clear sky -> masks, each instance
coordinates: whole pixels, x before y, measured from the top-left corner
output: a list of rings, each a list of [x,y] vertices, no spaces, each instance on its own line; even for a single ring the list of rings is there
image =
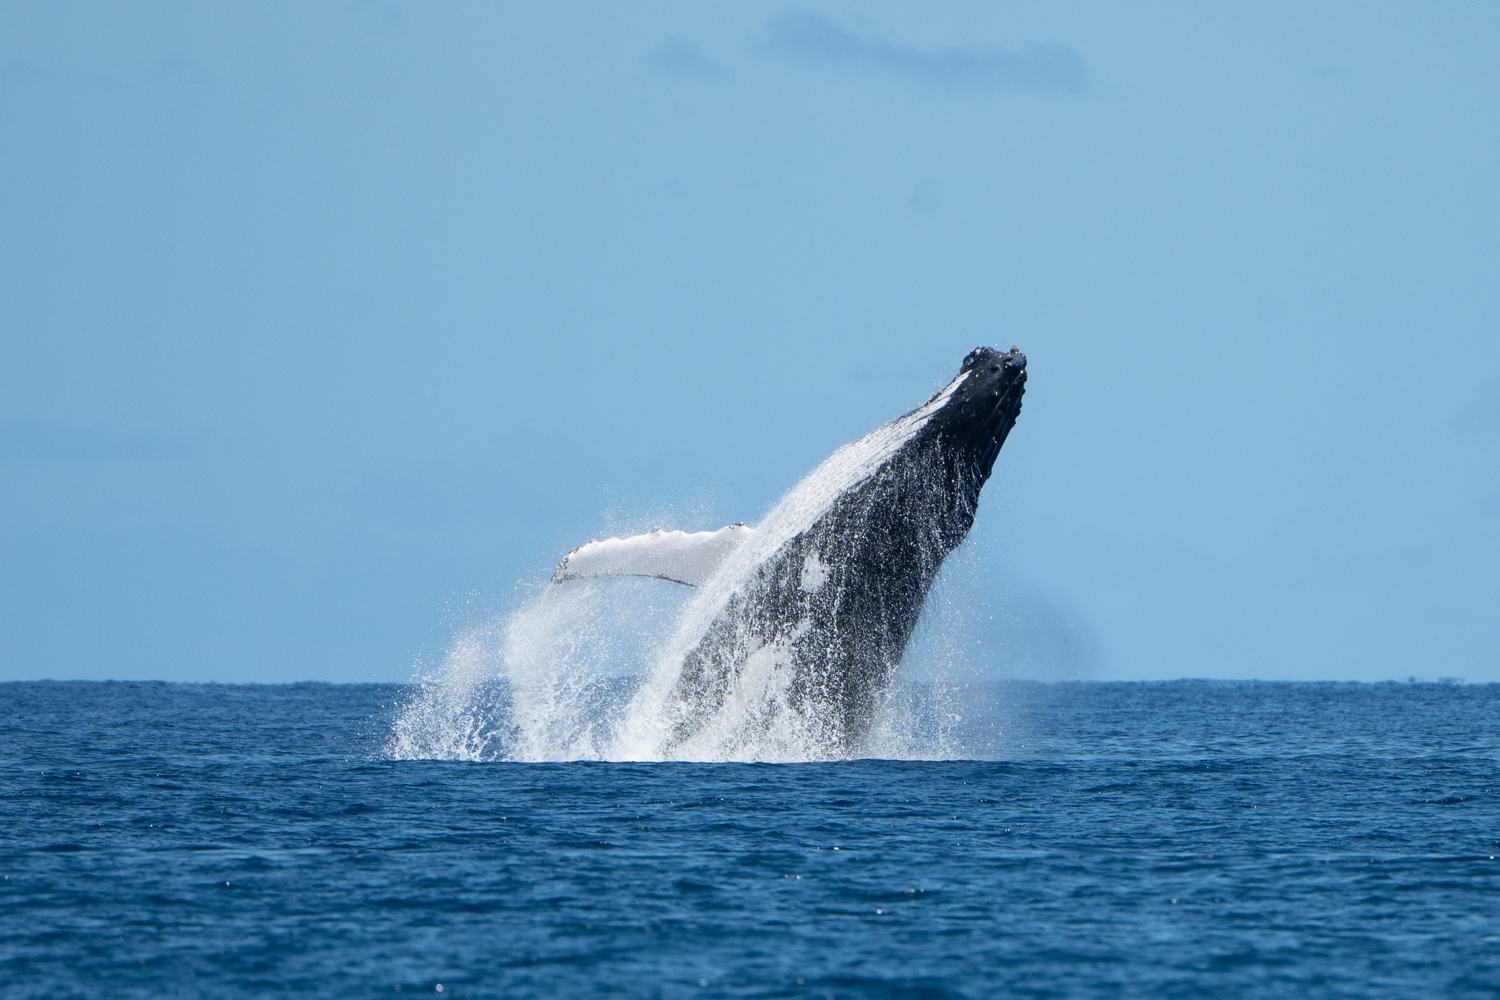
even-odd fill
[[[515,604],[577,543],[655,524],[699,530],[756,518],[834,448],[923,401],[977,344],[1020,345],[1030,358],[1028,395],[945,599],[983,609],[1014,670],[1041,676],[1500,680],[1500,5],[1486,4],[495,4],[47,4],[0,5],[0,679],[403,680],[464,621]]]

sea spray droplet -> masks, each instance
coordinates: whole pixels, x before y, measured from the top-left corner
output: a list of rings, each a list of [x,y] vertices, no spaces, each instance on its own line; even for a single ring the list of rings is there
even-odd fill
[[[672,574],[665,562],[647,570],[630,560],[666,558],[662,544],[688,551],[689,534],[658,531],[574,551],[581,567],[590,555],[616,560],[597,572],[638,573],[702,585],[695,591],[647,580],[592,579],[593,573],[560,573],[513,614],[468,627],[397,715],[389,755],[398,759],[561,761],[583,759],[797,761],[865,755],[904,758],[973,757],[969,748],[950,748],[947,735],[969,713],[952,712],[942,685],[903,686],[896,676],[939,568],[968,533],[982,487],[1020,408],[1026,361],[1015,349],[1005,356],[981,347],[970,354],[952,382],[921,406],[840,449],[784,496],[757,528],[701,533],[740,540],[710,574]]]
[[[655,654],[688,590],[651,581],[613,580],[544,587],[510,614],[469,627],[455,638],[440,667],[423,678],[420,687],[402,707],[394,724],[390,755],[398,759],[496,760],[549,761],[630,757],[612,750],[622,713],[656,658]]]
[[[455,636],[441,664],[426,669],[417,689],[398,706],[386,752],[392,759],[473,761],[652,760],[661,758],[650,722],[649,687],[676,676],[661,651],[694,593],[687,588],[648,580],[601,580],[546,587],[507,614],[469,626]],[[966,711],[955,712],[955,699],[986,697],[985,692],[939,681],[955,653],[943,636],[948,628],[962,629],[967,608],[959,601],[946,600],[930,614],[910,654],[909,675],[898,676],[880,708],[865,750],[871,756],[900,760],[987,756],[996,744],[993,711],[1004,710],[996,703],[968,701]],[[794,761],[820,756],[815,746],[801,745],[785,731],[741,743],[732,758]],[[961,735],[959,719],[972,719],[973,738]]]

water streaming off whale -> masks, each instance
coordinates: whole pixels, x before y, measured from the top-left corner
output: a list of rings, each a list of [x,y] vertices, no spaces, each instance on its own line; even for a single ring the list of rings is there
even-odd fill
[[[583,546],[564,560],[549,586],[507,618],[470,629],[456,640],[443,665],[400,712],[391,751],[397,757],[545,759],[807,760],[871,756],[949,756],[952,691],[941,680],[942,618],[916,644],[926,677],[900,676],[939,570],[971,530],[983,486],[1020,409],[1026,378],[1024,355],[978,348],[966,357],[955,379],[921,406],[840,449],[784,496],[757,526],[696,534],[662,532]],[[605,573],[658,577],[696,586],[686,598],[666,584],[591,579]]]
[[[530,597],[516,611],[466,627],[451,642],[442,661],[428,669],[396,715],[388,755],[400,759],[555,761],[576,760],[658,760],[666,756],[632,730],[632,711],[642,711],[653,665],[671,680],[671,665],[662,663],[662,652],[691,595],[651,581],[607,580],[566,591],[550,587]],[[939,584],[903,671],[889,688],[861,755],[889,759],[975,759],[1007,754],[1010,706],[988,685],[973,682],[976,671],[971,647],[975,620],[990,613],[967,587],[948,595]],[[796,761],[820,758],[819,747],[769,738],[759,742],[741,741],[734,750],[708,759]],[[670,755],[676,759],[690,759],[692,751]]]

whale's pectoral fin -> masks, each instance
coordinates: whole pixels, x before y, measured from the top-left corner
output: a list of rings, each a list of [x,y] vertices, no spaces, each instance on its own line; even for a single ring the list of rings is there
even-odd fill
[[[560,583],[575,579],[609,576],[642,576],[662,579],[691,586],[700,586],[708,580],[731,554],[753,533],[752,529],[738,522],[719,530],[690,533],[657,529],[642,535],[593,541],[570,552],[555,569],[551,582]]]

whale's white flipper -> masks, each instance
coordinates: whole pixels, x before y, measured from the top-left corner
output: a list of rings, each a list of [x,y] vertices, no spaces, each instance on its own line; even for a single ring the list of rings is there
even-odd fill
[[[753,530],[740,522],[715,531],[694,532],[653,530],[642,535],[593,541],[570,552],[555,569],[552,579],[553,583],[561,583],[569,580],[607,576],[643,576],[661,579],[696,587],[708,581],[731,554],[753,534]]]

